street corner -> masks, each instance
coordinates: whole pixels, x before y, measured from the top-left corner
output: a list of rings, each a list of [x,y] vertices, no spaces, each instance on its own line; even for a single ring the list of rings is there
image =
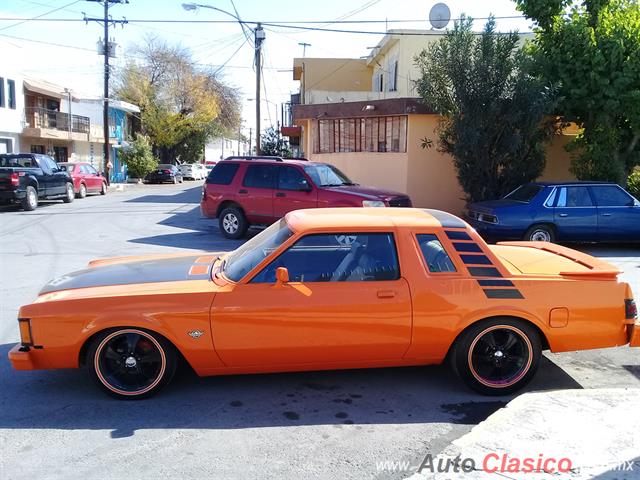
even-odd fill
[[[640,478],[640,416],[631,413],[640,410],[640,388],[620,389],[567,390],[523,394],[473,428],[469,433],[454,441],[440,453],[427,452],[410,480],[441,480],[457,478],[482,479],[495,477],[538,479],[564,478],[573,479],[610,478],[624,479]]]

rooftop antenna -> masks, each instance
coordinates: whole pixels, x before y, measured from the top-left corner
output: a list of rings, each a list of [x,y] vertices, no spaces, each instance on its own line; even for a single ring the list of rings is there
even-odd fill
[[[451,13],[449,7],[444,3],[436,3],[431,9],[429,13],[429,21],[433,29],[440,29],[445,28],[448,24],[451,17]]]

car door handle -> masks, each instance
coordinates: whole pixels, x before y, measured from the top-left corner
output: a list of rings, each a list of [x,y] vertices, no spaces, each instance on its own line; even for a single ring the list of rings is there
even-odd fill
[[[241,189],[237,192],[240,194],[247,194],[248,192],[249,191],[245,189]]]
[[[605,213],[601,215],[605,217],[609,217],[613,214],[609,213]]]
[[[286,194],[282,192],[278,192],[274,195],[277,197],[286,197]]]
[[[568,217],[568,214],[564,213],[562,213],[558,215],[560,216],[558,217]]]
[[[387,290],[381,290],[383,291],[378,291],[377,294],[378,298],[391,298],[395,297],[396,293],[395,291]]]

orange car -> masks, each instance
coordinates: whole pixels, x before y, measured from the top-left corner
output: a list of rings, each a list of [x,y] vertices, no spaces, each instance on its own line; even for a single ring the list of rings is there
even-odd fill
[[[630,285],[617,281],[618,270],[606,262],[567,248],[543,242],[514,242],[488,246],[470,226],[453,215],[434,210],[381,208],[295,210],[231,253],[220,255],[155,255],[90,261],[88,268],[55,279],[46,285],[33,303],[19,309],[20,342],[8,354],[14,368],[18,370],[86,367],[101,388],[120,398],[138,398],[150,395],[169,382],[181,355],[199,375],[206,375],[439,364],[447,359],[466,383],[483,394],[507,394],[525,385],[535,374],[544,348],[556,352],[640,344],[640,327]]]

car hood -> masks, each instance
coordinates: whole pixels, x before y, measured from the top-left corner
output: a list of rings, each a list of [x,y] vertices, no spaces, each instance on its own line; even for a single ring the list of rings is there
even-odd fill
[[[332,191],[361,197],[366,199],[379,200],[400,197],[407,197],[406,194],[390,190],[382,189],[376,187],[372,187],[357,185],[344,185],[346,186],[327,187],[323,187],[324,189]]]
[[[66,274],[52,280],[44,286],[39,295],[58,291],[94,287],[182,281],[207,280],[211,279],[211,269],[216,255],[182,255],[180,256],[163,256],[133,257],[129,260],[125,257],[95,261],[90,263],[88,268]]]
[[[489,212],[499,208],[507,207],[520,206],[524,206],[528,204],[508,199],[500,199],[498,200],[494,200],[478,202],[469,205],[469,210],[474,210],[484,212]]]

